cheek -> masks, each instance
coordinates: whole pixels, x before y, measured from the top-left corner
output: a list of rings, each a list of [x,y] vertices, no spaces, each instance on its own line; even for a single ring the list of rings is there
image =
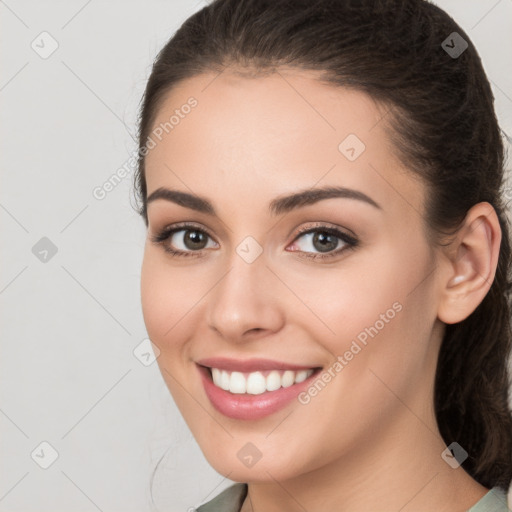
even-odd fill
[[[153,249],[146,249],[141,270],[141,300],[143,316],[147,331],[150,338],[162,351],[172,349],[174,345],[173,340],[183,339],[179,333],[186,324],[184,319],[201,297],[201,293],[196,284],[191,286],[190,276],[178,268],[173,268],[164,261],[163,257]]]
[[[293,282],[294,291],[303,304],[297,307],[297,313],[301,313],[304,319],[301,324],[312,333],[312,339],[320,339],[329,344],[331,349],[337,352],[358,335],[364,340],[365,329],[377,323],[377,329],[381,330],[385,321],[394,319],[404,295],[401,289],[404,274],[408,270],[385,248],[377,253],[369,250],[364,254],[355,252],[338,266],[329,268],[313,267],[306,272],[296,272],[288,277],[288,281]]]
[[[190,369],[186,347],[186,342],[190,337],[190,319],[193,312],[199,307],[198,302],[203,294],[191,277],[188,273],[178,268],[172,268],[165,260],[165,255],[158,254],[152,247],[145,250],[141,271],[141,302],[144,321],[149,338],[158,348],[160,352],[157,362],[164,381],[185,418],[189,417],[188,409],[193,406],[187,394],[183,392],[183,385],[190,377]],[[197,390],[192,389],[189,382],[186,388],[196,396]]]
[[[302,315],[301,323],[302,329],[311,332],[311,338],[322,344],[334,357],[343,356],[350,367],[366,373],[369,366],[383,372],[391,379],[395,378],[393,372],[398,364],[406,364],[414,370],[425,356],[435,314],[434,303],[431,286],[433,280],[425,279],[432,267],[428,252],[420,248],[399,250],[399,244],[390,245],[359,257],[347,258],[346,265],[329,269],[314,269],[295,283],[295,291],[307,306],[297,310],[296,318]]]

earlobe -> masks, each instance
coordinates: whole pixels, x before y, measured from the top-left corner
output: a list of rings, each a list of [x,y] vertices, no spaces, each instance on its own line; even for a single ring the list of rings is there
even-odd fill
[[[461,322],[475,310],[485,297],[491,286],[495,276],[501,240],[501,231],[499,220],[493,207],[488,202],[482,202],[474,206],[468,211],[465,220],[453,242],[448,250],[451,256],[446,255],[443,264],[444,269],[440,274],[441,296],[438,309],[438,318],[445,323],[450,324]]]

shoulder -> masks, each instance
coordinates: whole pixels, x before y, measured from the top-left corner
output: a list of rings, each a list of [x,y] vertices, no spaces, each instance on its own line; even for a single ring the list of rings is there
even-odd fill
[[[470,508],[467,512],[508,512],[511,510],[507,504],[507,495],[504,490],[498,487],[494,487],[481,498],[474,506]]]
[[[210,501],[200,506],[197,510],[197,512],[239,512],[243,502],[247,494],[247,484],[243,483],[235,483],[223,491]]]

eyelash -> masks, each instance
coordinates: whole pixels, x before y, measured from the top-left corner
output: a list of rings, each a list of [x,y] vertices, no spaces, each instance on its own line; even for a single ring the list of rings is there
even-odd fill
[[[335,257],[342,252],[355,249],[358,246],[359,242],[356,238],[335,228],[324,225],[319,225],[299,230],[293,241],[294,242],[301,236],[311,233],[319,232],[333,235],[346,244],[346,246],[324,254],[320,253],[311,253],[299,251],[292,251],[299,253],[301,257],[316,260],[323,260]],[[186,251],[174,250],[164,243],[175,233],[181,231],[195,231],[203,233],[213,239],[213,237],[204,229],[191,224],[181,224],[165,228],[155,235],[150,236],[151,242],[162,246],[165,251],[173,256],[180,257],[201,257],[200,251]]]

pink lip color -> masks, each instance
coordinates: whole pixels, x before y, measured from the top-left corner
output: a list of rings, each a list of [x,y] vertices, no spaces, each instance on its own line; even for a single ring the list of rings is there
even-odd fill
[[[316,378],[318,372],[316,371],[304,381],[285,388],[281,388],[272,392],[267,391],[259,395],[243,394],[234,394],[224,390],[214,385],[210,375],[209,369],[198,365],[199,370],[206,394],[215,409],[226,416],[234,419],[249,420],[256,420],[267,416],[283,408],[287,405],[302,391],[309,386],[312,379]],[[240,370],[241,366],[237,364],[237,371],[255,371],[253,370]],[[298,369],[310,369],[305,366]],[[256,369],[265,369],[260,366]],[[286,369],[291,369],[287,364]],[[220,367],[224,369],[229,369],[222,366]],[[281,365],[280,367],[275,369],[282,369]]]
[[[195,362],[202,366],[217,368],[229,371],[250,372],[261,370],[292,370],[294,371],[307,370],[314,367],[312,366],[303,366],[290,364],[272,360],[262,359],[239,360],[223,357],[217,357],[213,358],[206,358]]]

